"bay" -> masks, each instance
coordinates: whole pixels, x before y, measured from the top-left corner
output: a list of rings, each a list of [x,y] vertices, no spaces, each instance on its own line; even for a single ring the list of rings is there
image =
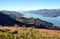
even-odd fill
[[[60,16],[56,17],[43,17],[43,16],[39,14],[29,13],[23,13],[25,12],[21,13],[25,15],[23,17],[29,18],[33,17],[34,18],[38,18],[45,21],[52,23],[56,26],[59,26],[60,28]]]

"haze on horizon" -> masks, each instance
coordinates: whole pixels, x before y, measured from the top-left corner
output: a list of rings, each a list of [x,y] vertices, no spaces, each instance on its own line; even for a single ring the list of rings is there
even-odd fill
[[[0,10],[7,10],[20,11],[27,11],[32,10],[45,9],[60,9],[60,0],[0,0]]]

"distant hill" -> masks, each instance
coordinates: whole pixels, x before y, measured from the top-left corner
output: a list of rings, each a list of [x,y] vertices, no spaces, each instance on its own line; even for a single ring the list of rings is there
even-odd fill
[[[39,14],[45,17],[55,17],[60,16],[60,9],[41,9],[41,10],[29,11],[26,12],[30,13]]]
[[[13,18],[15,18],[17,16],[21,17],[22,15],[23,17],[23,14],[19,12],[15,11],[9,11],[3,10],[1,11],[0,11],[3,15],[4,14],[8,15]]]
[[[0,25],[7,26],[14,26],[16,24],[20,26],[21,28],[22,26],[29,27],[39,28],[50,29],[55,29],[53,30],[57,29],[55,30],[60,30],[60,27],[55,26],[54,27],[52,23],[48,22],[38,19],[30,18],[20,17],[18,16],[14,18],[12,18],[13,16],[5,14],[2,12],[0,12]],[[16,18],[16,19],[15,20],[15,18]]]

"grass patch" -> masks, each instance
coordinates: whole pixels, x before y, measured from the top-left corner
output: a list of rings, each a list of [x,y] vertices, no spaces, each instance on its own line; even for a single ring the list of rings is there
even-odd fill
[[[41,29],[30,28],[22,27],[0,27],[0,39],[60,39],[60,31],[54,30]]]

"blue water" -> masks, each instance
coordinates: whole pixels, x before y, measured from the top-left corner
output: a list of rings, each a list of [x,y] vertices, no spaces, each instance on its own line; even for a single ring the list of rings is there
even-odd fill
[[[24,15],[24,17],[31,18],[29,17],[38,18],[45,21],[52,23],[57,26],[60,26],[60,16],[56,17],[43,17],[43,16],[39,14],[27,13],[23,13]]]

